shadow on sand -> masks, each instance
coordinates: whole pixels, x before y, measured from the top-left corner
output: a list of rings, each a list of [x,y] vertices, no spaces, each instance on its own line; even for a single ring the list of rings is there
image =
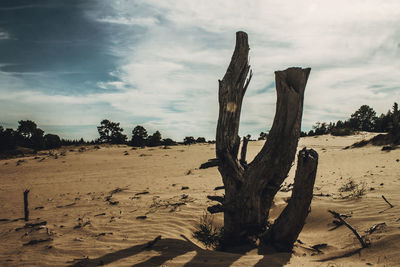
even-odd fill
[[[206,250],[199,247],[183,236],[182,237],[186,240],[168,238],[160,240],[150,248],[146,249],[148,243],[137,245],[101,256],[94,259],[83,259],[69,266],[77,267],[80,266],[96,266],[109,264],[125,258],[131,257],[139,254],[147,250],[151,250],[159,252],[161,255],[153,256],[146,260],[132,265],[136,267],[159,266],[174,258],[195,250],[196,254],[189,262],[182,266],[230,266],[237,260],[243,256],[248,251],[241,251],[241,253],[234,253]],[[289,262],[291,255],[290,253],[279,253],[279,257],[277,254],[262,255],[265,256],[257,262],[254,266],[283,266]]]

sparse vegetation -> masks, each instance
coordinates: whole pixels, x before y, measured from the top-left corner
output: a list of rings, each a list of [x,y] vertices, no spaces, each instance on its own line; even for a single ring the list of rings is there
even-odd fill
[[[113,122],[106,119],[105,119],[101,121],[101,125],[97,127],[99,135],[100,135],[99,142],[102,143],[121,144],[125,144],[127,139],[127,136],[122,133],[124,129],[120,127],[120,123]]]
[[[196,227],[196,231],[193,233],[193,237],[200,241],[201,242],[208,248],[217,248],[220,244],[223,234],[223,228],[222,226],[218,226],[214,221],[214,219],[213,215],[208,214],[205,212],[203,216],[200,218],[200,222],[199,223]]]
[[[341,193],[341,198],[358,198],[362,197],[365,193],[366,192],[366,188],[365,183],[356,183],[354,180],[350,179],[349,180],[349,181],[341,186],[338,191],[342,193],[344,192],[348,192],[350,194],[346,195],[342,195]]]
[[[385,132],[390,133],[394,135],[398,132],[399,126],[399,114],[397,102],[393,104],[392,110],[388,110],[386,114],[381,114],[380,116],[376,116],[374,109],[367,105],[362,105],[358,110],[351,114],[350,118],[344,121],[340,120],[336,122],[325,123],[327,122],[318,122],[313,126],[313,130],[311,130],[307,133],[305,132],[301,132],[301,137],[308,136],[313,136],[318,135],[331,134],[335,136],[345,136],[354,134],[356,131],[379,132]]]
[[[196,141],[193,136],[188,136],[186,137],[185,137],[183,141],[184,145],[188,145],[195,144],[196,142]]]
[[[130,145],[134,147],[144,147],[146,143],[146,139],[148,138],[148,134],[146,129],[142,126],[138,125],[133,129],[132,134],[132,138],[130,142]]]

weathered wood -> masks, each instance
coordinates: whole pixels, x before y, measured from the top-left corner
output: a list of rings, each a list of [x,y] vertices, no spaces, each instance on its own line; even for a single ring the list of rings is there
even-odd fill
[[[340,214],[332,210],[328,210],[334,217],[335,218],[339,220],[347,227],[351,230],[356,237],[360,243],[363,249],[364,248],[368,247],[368,244],[363,240],[355,229],[349,224],[344,220]]]
[[[221,242],[222,247],[237,244],[242,244],[265,232],[272,202],[282,183],[287,176],[294,160],[300,134],[301,122],[303,107],[304,92],[310,71],[310,69],[294,68],[275,72],[275,78],[277,94],[277,101],[275,118],[267,140],[262,149],[252,162],[248,164],[241,164],[246,157],[241,157],[241,161],[238,160],[238,155],[240,140],[238,133],[241,109],[243,98],[252,76],[248,59],[249,48],[247,34],[239,31],[236,35],[236,46],[230,64],[224,77],[219,83],[219,114],[216,137],[216,154],[219,161],[219,169],[225,188],[225,196],[223,205],[224,217],[224,236]]]
[[[384,196],[383,194],[382,196],[383,200],[391,207],[389,208],[393,208],[394,207]]]
[[[249,47],[247,34],[243,32],[236,32],[236,46],[228,69],[222,80],[219,80],[219,115],[217,127],[216,144],[216,155],[220,162],[219,169],[222,174],[224,183],[235,183],[240,182],[243,178],[243,169],[237,158],[240,141],[238,134],[240,117],[242,102],[245,93],[252,76],[248,59]]]
[[[386,224],[384,221],[383,223],[379,223],[372,226],[372,227],[365,231],[366,233],[371,234],[376,231],[376,230],[382,226],[386,226]]]
[[[220,190],[225,189],[225,186],[218,186],[213,189],[215,190]]]
[[[249,141],[249,137],[248,136],[244,136],[243,139],[242,147],[241,152],[240,162],[243,167],[245,167],[247,164],[246,157],[248,141]]]
[[[218,166],[219,162],[219,160],[215,158],[216,159],[210,159],[206,162],[201,164],[199,168],[200,169],[204,169],[213,167]]]
[[[214,205],[207,208],[207,211],[211,213],[212,214],[224,212],[224,209],[222,205],[220,204],[216,204],[218,205]]]
[[[318,153],[312,149],[308,150],[305,148],[298,153],[298,162],[291,199],[288,204],[277,219],[275,221],[270,230],[264,238],[264,243],[268,243],[272,245],[279,251],[291,251],[296,240],[304,225],[313,196],[313,189],[316,176],[318,161]]]
[[[28,199],[28,195],[30,191],[31,190],[27,189],[23,192],[24,204],[24,220],[27,221],[29,220],[29,208]]]
[[[222,196],[214,196],[208,195],[207,198],[213,201],[216,201],[222,203],[224,202],[224,197]]]

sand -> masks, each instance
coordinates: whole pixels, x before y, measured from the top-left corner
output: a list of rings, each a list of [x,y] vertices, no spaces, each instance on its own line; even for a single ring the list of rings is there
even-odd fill
[[[400,264],[400,150],[385,152],[379,147],[371,146],[353,149],[342,148],[373,135],[366,133],[347,137],[320,136],[301,138],[299,147],[315,148],[320,156],[314,193],[324,195],[314,197],[309,216],[292,253],[276,253],[259,256],[255,250],[239,254],[214,251],[206,248],[193,237],[193,233],[207,207],[213,204],[206,195],[223,195],[223,190],[214,191],[214,187],[223,185],[216,167],[200,170],[200,164],[215,156],[215,146],[211,144],[199,144],[188,146],[177,146],[166,149],[158,147],[133,150],[126,146],[101,146],[99,150],[90,145],[83,151],[79,151],[79,147],[64,148],[35,156],[0,161],[0,252],[0,266],[66,266],[70,265],[95,266],[102,264],[113,266],[369,266],[395,266]],[[371,243],[370,247],[360,250],[360,245],[350,230],[343,226],[334,230],[333,218],[328,209],[350,215],[346,220],[362,235],[366,235]],[[29,187],[30,223],[47,222],[44,226],[24,227],[26,222],[18,218],[24,217],[23,206],[23,191]],[[350,179],[367,190],[360,198],[345,197],[351,193],[338,191]],[[285,200],[292,192],[279,192],[270,216],[276,217],[285,206]],[[252,159],[263,145],[263,141],[249,142],[248,160]],[[375,224],[386,223],[371,234],[364,233]],[[145,249],[146,245],[161,234],[161,239],[149,249]],[[222,214],[216,214],[214,220],[216,224],[222,224]],[[322,243],[328,244],[318,251],[310,247]],[[288,176],[287,184],[293,180],[295,165]],[[381,198],[383,194],[392,205],[393,209]],[[35,240],[44,241],[29,245]]]

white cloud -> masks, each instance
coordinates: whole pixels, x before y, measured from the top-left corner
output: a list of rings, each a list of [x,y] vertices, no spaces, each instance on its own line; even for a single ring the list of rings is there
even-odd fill
[[[225,1],[221,0],[205,1],[140,0],[136,1],[101,1],[98,10],[89,14],[95,21],[126,26],[126,31],[117,35],[123,41],[115,42],[110,51],[120,57],[119,68],[112,72],[118,81],[97,83],[99,88],[117,90],[83,97],[55,96],[50,101],[69,104],[92,105],[105,102],[117,111],[133,118],[122,123],[134,123],[137,118],[150,117],[143,124],[179,139],[187,135],[202,135],[213,139],[218,115],[218,80],[224,75],[233,51],[236,31],[243,30],[249,33],[250,57],[254,75],[243,104],[241,133],[257,134],[257,130],[270,128],[275,110],[275,89],[260,90],[274,82],[274,71],[293,66],[312,67],[311,73],[306,91],[303,125],[308,128],[317,121],[345,119],[362,104],[370,104],[378,113],[385,112],[393,102],[400,99],[399,90],[395,87],[400,85],[400,1],[387,1],[323,1],[311,0],[298,2],[288,1]],[[45,99],[44,95],[28,98],[29,92],[24,98],[39,102]],[[141,31],[136,32],[134,27],[139,27]]]
[[[121,17],[113,17],[109,16],[102,18],[98,19],[98,21],[108,23],[112,23],[126,25],[146,26],[147,27],[153,26],[159,22],[156,18],[148,17],[131,18],[127,17],[119,16]]]
[[[147,111],[160,117],[160,124],[167,128],[171,126],[170,121],[185,116],[192,119],[186,123],[185,131],[192,125],[198,124],[201,117],[205,117],[215,125],[217,108],[213,108],[213,113],[207,113],[210,107],[210,95],[217,96],[217,79],[222,78],[232,53],[234,44],[234,32],[242,29],[248,32],[251,49],[251,62],[254,72],[254,77],[244,102],[242,121],[251,123],[242,126],[244,132],[270,126],[274,114],[275,90],[261,94],[254,93],[274,81],[273,71],[293,66],[312,67],[305,103],[304,126],[309,127],[317,120],[328,120],[346,117],[361,105],[367,103],[380,112],[386,110],[394,99],[388,99],[385,89],[399,84],[399,62],[390,62],[399,52],[397,33],[400,29],[400,3],[393,1],[383,3],[376,1],[337,1],[333,2],[319,1],[304,1],[300,4],[278,1],[198,1],[137,1],[142,9],[155,11],[155,16],[164,15],[164,21],[149,28],[139,41],[133,42],[134,47],[126,51],[125,60],[121,67],[122,72],[121,79],[136,88],[134,94],[127,92],[124,101],[114,103],[114,107],[137,113],[135,108],[126,108],[129,101],[146,103]],[[121,1],[119,5],[114,6],[116,13],[123,12],[135,18],[138,14],[136,5],[130,9],[129,2]],[[163,105],[176,100],[180,101],[180,112],[169,112],[163,109]],[[371,90],[371,85],[384,83],[382,90]]]
[[[5,40],[10,39],[10,37],[9,33],[8,33],[4,31],[1,31],[0,29],[0,40]]]

